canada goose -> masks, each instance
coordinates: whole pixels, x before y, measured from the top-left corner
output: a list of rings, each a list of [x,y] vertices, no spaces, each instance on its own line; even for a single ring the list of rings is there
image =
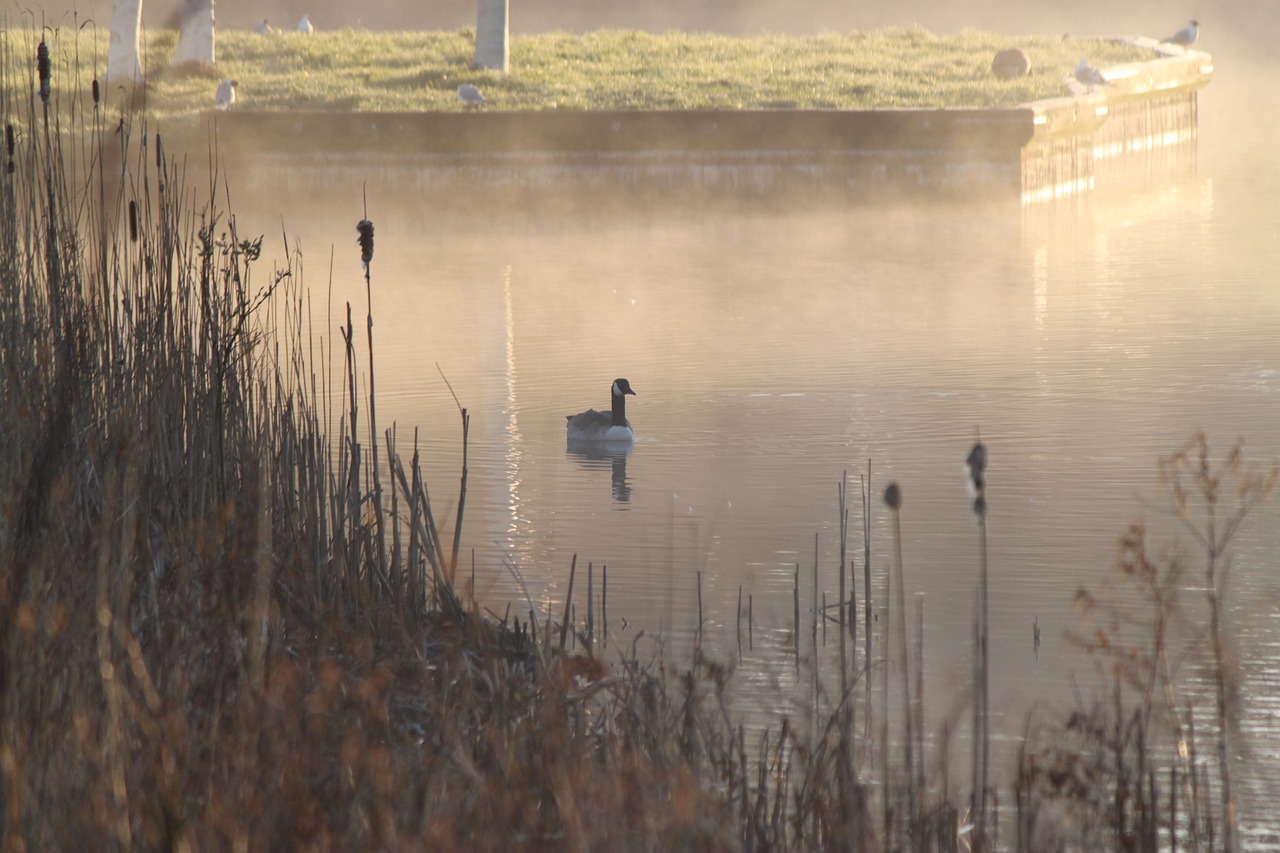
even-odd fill
[[[1187,25],[1163,40],[1162,43],[1178,45],[1187,48],[1194,44],[1198,38],[1198,33],[1199,21],[1193,19],[1188,22]]]
[[[593,409],[574,415],[567,416],[567,436],[570,441],[592,441],[621,442],[634,440],[634,431],[625,416],[625,395],[636,395],[626,378],[618,378],[613,382],[611,390],[612,408],[610,412],[597,411]]]
[[[459,86],[457,90],[457,95],[467,108],[478,107],[485,105],[486,101],[482,93],[474,84],[464,83]]]
[[[224,79],[217,88],[215,95],[215,105],[218,110],[228,110],[236,100],[235,86],[238,86],[238,81],[231,79]]]

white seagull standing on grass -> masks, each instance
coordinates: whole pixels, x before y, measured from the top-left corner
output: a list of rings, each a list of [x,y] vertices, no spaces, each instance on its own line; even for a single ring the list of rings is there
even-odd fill
[[[272,33],[273,29],[269,23],[269,19],[265,18],[254,27],[254,33],[261,35],[268,35]]]
[[[314,32],[314,27],[309,17],[309,14],[304,14],[299,21],[297,25],[297,30],[303,34],[310,35]]]
[[[218,110],[228,110],[236,100],[235,87],[239,83],[232,79],[224,79],[217,88],[215,95],[215,105]]]
[[[1086,60],[1082,58],[1074,73],[1075,79],[1079,82],[1090,88],[1097,85],[1112,85],[1106,78],[1101,70],[1089,64]]]
[[[457,96],[468,108],[484,106],[487,103],[481,91],[473,84],[465,83],[459,86],[457,90]]]
[[[1191,46],[1197,41],[1199,24],[1198,20],[1192,19],[1181,29],[1161,41],[1163,43],[1176,45],[1186,48]]]

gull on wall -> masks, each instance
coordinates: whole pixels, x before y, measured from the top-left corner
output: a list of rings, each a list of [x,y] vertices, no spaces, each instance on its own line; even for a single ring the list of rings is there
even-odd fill
[[[487,103],[481,91],[474,84],[464,83],[459,86],[457,90],[457,97],[469,108],[482,106]]]
[[[215,105],[218,110],[225,110],[229,109],[236,99],[235,86],[239,84],[236,80],[230,79],[224,79],[219,85],[215,93]]]

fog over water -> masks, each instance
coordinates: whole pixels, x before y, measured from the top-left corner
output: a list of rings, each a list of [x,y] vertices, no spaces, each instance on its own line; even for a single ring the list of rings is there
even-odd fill
[[[472,419],[463,552],[475,551],[477,596],[495,613],[562,607],[571,559],[608,567],[610,648],[661,641],[677,661],[687,655],[697,623],[697,573],[701,571],[705,648],[736,667],[738,709],[770,724],[802,707],[810,695],[812,661],[794,664],[793,573],[801,569],[802,645],[808,642],[816,547],[823,591],[836,594],[837,485],[847,471],[856,506],[860,476],[872,462],[872,562],[878,608],[891,555],[889,517],[879,497],[890,480],[902,485],[907,590],[924,607],[925,688],[931,738],[968,686],[978,539],[961,468],[979,427],[989,463],[994,735],[1017,738],[1032,707],[1061,708],[1095,683],[1091,663],[1062,638],[1078,624],[1073,593],[1113,576],[1117,540],[1131,521],[1147,521],[1161,553],[1183,546],[1191,578],[1201,567],[1191,540],[1163,513],[1155,462],[1203,429],[1220,457],[1238,437],[1260,466],[1280,457],[1280,107],[1270,41],[1280,30],[1273,4],[1213,2],[1171,9],[1167,4],[762,4],[681,5],[512,4],[513,31],[629,26],[714,29],[710,8],[729,9],[723,30],[808,32],[916,22],[941,32],[971,25],[1000,31],[1165,34],[1193,15],[1205,23],[1201,46],[1214,55],[1215,79],[1201,94],[1198,172],[1141,192],[1024,211],[1011,204],[839,205],[672,199],[630,210],[625,196],[491,209],[432,194],[429,176],[361,172],[347,161],[326,174],[230,163],[227,173],[241,235],[265,233],[265,264],[283,255],[282,228],[302,250],[316,332],[332,340],[349,300],[362,335],[365,297],[354,237],[365,193],[378,236],[372,283],[380,425],[396,424],[405,456],[418,429],[434,504],[453,513],[461,460],[459,417],[443,372]],[[1280,506],[1273,497],[1241,532],[1232,553],[1228,613],[1244,675],[1243,829],[1254,848],[1280,850]],[[473,25],[473,4],[438,4],[405,21],[398,4],[351,6],[282,4],[218,9],[223,26],[247,26],[266,13],[286,21],[308,10],[318,25],[432,28]],[[565,448],[564,414],[607,406],[610,381],[625,375],[639,394],[627,403],[639,440],[625,458],[593,458]],[[754,647],[738,655],[735,614],[740,589],[754,601]],[[862,543],[853,523],[860,600]]]
[[[736,666],[738,709],[765,724],[799,711],[812,694],[810,651],[798,671],[793,653],[793,576],[801,570],[802,649],[808,646],[815,547],[823,591],[835,599],[838,483],[847,470],[856,504],[860,475],[872,461],[873,593],[880,608],[890,559],[889,518],[879,496],[890,479],[901,484],[908,591],[922,605],[930,736],[965,702],[978,539],[961,468],[979,426],[989,454],[994,734],[1005,740],[1020,735],[1029,709],[1061,709],[1096,682],[1092,664],[1063,639],[1079,623],[1072,596],[1113,577],[1118,538],[1132,521],[1148,522],[1159,554],[1185,550],[1190,579],[1201,571],[1193,543],[1166,515],[1155,464],[1202,428],[1221,457],[1238,437],[1260,466],[1280,457],[1280,288],[1280,170],[1273,159],[1276,111],[1249,99],[1274,70],[1226,61],[1202,97],[1198,174],[1138,192],[1025,210],[1011,204],[772,205],[672,199],[632,209],[617,195],[494,211],[432,196],[429,178],[370,174],[368,214],[378,226],[373,288],[380,424],[397,423],[404,454],[418,428],[435,503],[452,513],[461,463],[459,416],[441,370],[472,417],[464,553],[475,552],[477,595],[491,611],[561,611],[573,556],[581,568],[574,597],[585,620],[585,565],[608,566],[610,647],[625,647],[644,630],[641,646],[686,659],[697,621],[697,573],[701,571],[705,649]],[[1229,605],[1245,679],[1245,827],[1258,843],[1277,836],[1280,682],[1280,519],[1273,499],[1234,542]],[[366,303],[352,228],[362,213],[360,170],[343,167],[324,174],[244,167],[251,180],[235,184],[241,233],[265,233],[278,251],[281,222],[304,252],[313,316],[323,328],[330,252],[334,329],[350,299],[360,331]],[[565,448],[564,415],[606,404],[614,377],[627,376],[638,393],[628,404],[638,443],[625,458],[592,458]],[[737,654],[738,589],[754,604],[754,647]],[[861,537],[852,542],[861,597]],[[1183,670],[1194,683],[1199,662],[1193,657]],[[834,636],[818,659],[831,666]]]

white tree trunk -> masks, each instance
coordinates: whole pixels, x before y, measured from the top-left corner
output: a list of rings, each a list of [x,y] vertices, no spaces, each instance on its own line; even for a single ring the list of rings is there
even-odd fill
[[[190,64],[211,65],[215,63],[214,0],[184,0],[181,12],[179,41],[170,65],[175,67]]]
[[[106,75],[108,82],[119,85],[143,84],[144,80],[140,58],[141,54],[140,43],[142,0],[114,0],[110,29],[110,36]]]
[[[472,66],[500,70],[505,72],[509,70],[509,0],[477,0],[477,24],[475,50]]]

